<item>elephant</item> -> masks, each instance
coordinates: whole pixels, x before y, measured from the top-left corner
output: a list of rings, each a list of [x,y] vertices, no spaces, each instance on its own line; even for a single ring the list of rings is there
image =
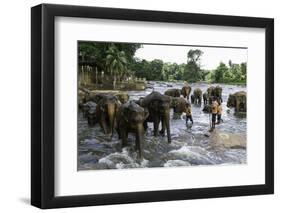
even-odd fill
[[[90,126],[94,126],[97,122],[98,124],[98,119],[96,111],[96,105],[95,107],[91,107],[87,113],[86,118],[87,116],[88,125]]]
[[[115,96],[122,104],[127,102],[129,99],[129,95],[125,92],[120,92],[115,94],[108,93],[110,94],[106,93],[102,93],[90,94],[88,98],[90,100],[96,103],[97,103],[103,98],[105,97],[103,96],[111,95]]]
[[[188,102],[189,103],[185,98],[181,97],[174,97],[173,99],[172,97],[171,108],[173,108],[175,114],[176,113],[181,113],[186,112],[187,106]]]
[[[207,93],[209,97],[214,96],[215,96],[215,92],[214,94],[215,87],[213,86],[211,86],[207,89]]]
[[[110,94],[106,95],[103,95],[103,96],[99,101],[97,105],[97,118],[100,125],[102,129],[105,134],[111,134],[112,137],[113,135],[113,131],[115,123],[116,114],[121,104],[117,98],[117,97],[114,96]]]
[[[204,105],[207,105],[208,103],[208,94],[209,93],[205,92],[203,94],[203,101]]]
[[[244,91],[240,91],[233,94],[230,94],[227,103],[227,107],[234,107],[236,113],[245,113],[247,109],[247,93]]]
[[[181,93],[185,99],[186,97],[188,101],[189,100],[189,96],[191,92],[191,90],[192,90],[190,86],[186,84],[186,85],[183,86],[181,90]]]
[[[222,103],[223,99],[222,101],[222,87],[221,87],[217,85],[216,87],[212,86],[210,86],[207,90],[207,94],[208,98],[207,99],[209,100],[209,104],[211,104],[213,98],[215,97],[217,100],[218,101]],[[204,102],[205,104],[205,101]]]
[[[202,90],[198,88],[196,88],[196,90],[195,88],[193,92],[194,98],[194,104],[198,104],[201,105],[202,99]]]
[[[181,90],[179,89],[170,89],[166,90],[164,94],[171,97],[180,97],[181,95]]]
[[[171,97],[167,96],[155,91],[154,91],[148,95],[142,99],[141,98],[140,105],[143,107],[147,108],[149,112],[149,117],[145,120],[144,124],[144,128],[147,129],[147,122],[153,122],[154,126],[154,136],[158,136],[159,135],[159,124],[161,121],[162,125],[162,129],[160,133],[164,135],[167,128],[167,135],[168,143],[171,143],[170,124],[170,115]]]
[[[214,90],[214,95],[217,99],[218,101],[222,103],[222,87],[218,86],[216,86]]]
[[[92,101],[87,101],[89,102],[84,103],[81,108],[83,113],[83,115],[86,119],[88,113],[90,109],[94,109],[96,110],[97,103],[96,105],[96,103]]]
[[[122,141],[122,147],[127,146],[127,143],[128,133],[134,133],[135,135],[135,143],[139,158],[143,158],[143,154],[144,132],[144,128],[143,123],[147,118],[149,114],[148,110],[146,110],[134,102],[130,101],[126,103],[121,105],[117,113],[116,118],[116,130],[119,136],[119,137]]]

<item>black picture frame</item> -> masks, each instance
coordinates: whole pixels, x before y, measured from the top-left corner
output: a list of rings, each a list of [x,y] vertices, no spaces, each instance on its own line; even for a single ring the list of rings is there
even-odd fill
[[[220,197],[270,194],[274,193],[274,20],[269,18],[246,17],[202,14],[171,12],[107,8],[97,7],[74,6],[46,4],[42,4],[31,8],[31,113],[31,204],[43,209],[52,208],[114,204],[148,202],[176,200],[204,198],[215,198]],[[230,186],[209,188],[187,189],[138,192],[66,196],[57,197],[54,195],[55,183],[54,179],[55,175],[54,166],[55,112],[54,57],[54,21],[57,16],[69,17],[92,18],[154,22],[192,24],[245,27],[256,28],[264,28],[266,33],[265,64],[266,77],[265,80],[266,123],[265,133],[265,184],[260,185]]]

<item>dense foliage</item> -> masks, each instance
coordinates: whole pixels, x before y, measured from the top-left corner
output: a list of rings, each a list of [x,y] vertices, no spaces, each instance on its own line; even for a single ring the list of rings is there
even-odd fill
[[[228,66],[225,64],[221,62],[218,67],[214,70],[209,72],[207,76],[206,75],[206,80],[211,82],[220,83],[237,83],[246,84],[247,73],[246,69],[247,69],[247,63],[235,64],[230,61],[229,62]]]
[[[110,72],[110,70],[112,68],[110,64],[107,60],[112,60],[107,56],[110,55],[122,55],[123,61],[125,60],[126,62],[123,67],[124,71],[130,69],[134,61],[134,55],[137,49],[141,47],[141,44],[117,43],[93,42],[79,42],[79,61],[90,62],[95,64],[99,70],[102,70],[106,72]],[[120,61],[117,58],[115,63]],[[112,71],[114,72],[116,70],[111,70]]]
[[[134,76],[140,78],[146,78],[147,80],[166,81],[184,81],[193,82],[204,81],[220,83],[246,83],[246,78],[247,76],[246,71],[247,67],[246,63],[235,64],[230,61],[227,65],[221,62],[215,70],[204,70],[201,66],[201,57],[204,53],[198,49],[190,49],[187,54],[186,63],[179,64],[175,63],[166,63],[159,59],[155,59],[151,61],[136,58],[135,53],[137,49],[141,48],[141,44],[121,43],[86,42],[79,42],[79,62],[85,62],[90,61],[99,71],[103,71],[109,75],[114,76],[114,85],[117,80],[121,80],[125,79],[129,76]]]
[[[184,80],[190,82],[195,82],[204,80],[204,72],[201,68],[200,62],[200,58],[203,53],[201,50],[196,49],[194,50],[190,50],[187,54],[187,64],[168,63],[164,63],[162,60],[156,59],[150,62],[145,60],[136,59],[133,69],[137,77],[145,78],[148,80],[156,80],[167,81]]]

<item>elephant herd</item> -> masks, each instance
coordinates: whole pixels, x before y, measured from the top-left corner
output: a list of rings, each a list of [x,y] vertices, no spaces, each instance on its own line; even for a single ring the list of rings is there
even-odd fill
[[[148,123],[153,123],[153,133],[156,137],[160,135],[164,136],[166,133],[168,143],[171,143],[170,110],[173,109],[174,113],[182,113],[187,112],[187,108],[190,107],[189,98],[191,92],[191,88],[188,84],[179,89],[168,89],[164,94],[154,91],[146,96],[133,101],[129,101],[129,97],[127,93],[110,94],[106,93],[99,93],[94,95],[90,92],[84,89],[79,89],[79,108],[88,122],[89,127],[99,124],[104,134],[110,135],[112,137],[115,131],[117,132],[119,138],[122,142],[122,147],[127,146],[128,133],[135,133],[135,144],[139,159],[143,157],[143,152],[144,134],[148,127]],[[195,104],[201,104],[202,98],[205,106],[209,105],[214,97],[221,101],[222,101],[222,88],[218,86],[214,87],[209,87],[206,92],[202,95],[202,91],[198,88],[194,89],[193,93],[191,96],[191,102]],[[246,110],[246,92],[239,92],[229,96],[227,104],[228,107],[238,107],[238,110]],[[161,130],[159,130],[160,124],[161,122]]]
[[[212,101],[214,98],[221,102],[222,102],[222,87],[218,86],[214,87],[215,86],[212,86],[208,88],[206,92],[203,93],[201,89],[199,88],[195,88],[190,96],[191,100],[191,103],[197,105],[201,105],[202,103],[202,98],[203,100],[204,106],[206,105],[210,105]],[[165,96],[166,95],[174,97],[180,97],[181,93],[185,99],[186,97],[188,101],[189,99],[189,95],[191,92],[191,87],[189,86],[185,86],[182,90],[178,89],[170,89],[165,92]],[[188,92],[184,93],[188,95],[184,95],[183,91],[187,91]]]
[[[115,129],[122,142],[122,147],[127,146],[128,133],[135,133],[135,139],[136,149],[138,152],[138,156],[142,159],[143,153],[144,134],[148,127],[148,123],[153,123],[153,133],[156,137],[160,135],[164,136],[166,133],[168,143],[171,143],[170,111],[171,107],[175,113],[185,113],[189,103],[186,98],[188,98],[191,90],[191,86],[185,86],[177,93],[166,95],[168,91],[164,94],[154,91],[148,95],[139,99],[140,100],[128,101],[129,97],[123,97],[126,95],[100,93],[93,95],[88,91],[79,90],[79,109],[83,112],[83,116],[87,119],[88,125],[92,126],[99,124],[104,134],[108,134],[112,137]],[[159,128],[161,122],[161,131]],[[181,95],[184,97],[179,97]]]

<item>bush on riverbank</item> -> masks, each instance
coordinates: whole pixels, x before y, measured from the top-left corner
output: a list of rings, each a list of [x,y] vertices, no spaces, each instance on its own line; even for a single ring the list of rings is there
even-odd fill
[[[234,84],[242,84],[242,85],[246,84],[247,73],[246,69],[247,69],[247,63],[235,64],[230,61],[228,66],[225,64],[221,62],[219,66],[214,70],[210,71],[208,71],[208,73],[206,76],[206,81],[213,83],[217,83]]]

